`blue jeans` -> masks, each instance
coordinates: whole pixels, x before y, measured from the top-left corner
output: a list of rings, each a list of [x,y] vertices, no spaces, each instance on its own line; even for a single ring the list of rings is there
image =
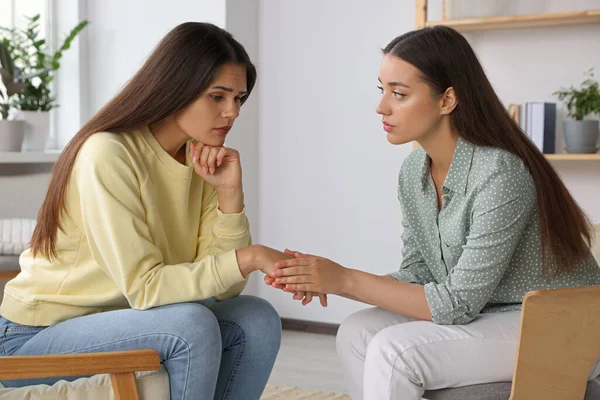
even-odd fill
[[[120,351],[152,348],[157,351],[168,373],[172,400],[211,399],[259,399],[268,380],[280,346],[281,326],[278,314],[266,300],[250,296],[239,296],[222,302],[211,300],[198,303],[183,303],[164,306],[142,311],[129,309],[105,312],[71,319],[49,327],[35,327],[16,324],[0,317],[0,356],[12,356]],[[52,384],[60,379],[73,380],[77,377],[64,377],[10,381],[2,381],[6,387],[18,387],[37,384]]]

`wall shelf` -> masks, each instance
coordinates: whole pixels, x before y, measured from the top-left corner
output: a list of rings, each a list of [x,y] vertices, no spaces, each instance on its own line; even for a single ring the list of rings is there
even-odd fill
[[[563,161],[600,161],[600,154],[545,154],[545,156],[548,160]]]
[[[494,30],[517,29],[560,26],[592,24],[600,23],[600,10],[590,10],[586,11],[572,12],[538,14],[514,16],[504,16],[480,18],[458,19],[451,19],[435,21],[425,21],[424,26],[432,26],[441,25],[450,27],[461,32],[486,31]]]
[[[54,163],[58,158],[60,154],[59,150],[49,150],[42,152],[0,152],[0,164],[43,164]]]
[[[437,21],[427,21],[428,7],[428,0],[416,0],[416,28],[422,28],[428,26],[448,26],[460,32],[489,31],[496,30],[519,29],[546,27],[600,24],[600,9],[576,11],[570,12],[550,13],[523,15],[501,16],[458,19],[446,19],[446,0],[442,0],[442,19]],[[600,154],[545,154],[546,159],[552,161],[600,161]],[[418,147],[416,141],[412,147]]]

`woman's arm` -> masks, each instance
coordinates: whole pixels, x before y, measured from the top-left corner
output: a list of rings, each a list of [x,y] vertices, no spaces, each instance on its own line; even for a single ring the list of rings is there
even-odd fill
[[[151,232],[146,222],[145,210],[140,198],[140,183],[131,169],[126,155],[114,152],[110,160],[91,160],[81,164],[75,172],[80,199],[79,206],[81,210],[83,229],[94,260],[115,283],[134,309],[144,309],[172,303],[195,301],[214,296],[225,291],[230,287],[244,279],[237,265],[235,251],[230,251],[212,256],[207,256],[196,262],[166,265],[161,250],[154,244]]]
[[[347,295],[342,296],[379,307],[398,314],[423,320],[431,321],[431,312],[425,296],[424,287],[419,284],[401,282],[390,276],[379,276],[358,270],[350,269],[350,287]]]
[[[192,262],[166,265],[164,261],[162,252],[154,242],[150,229],[146,222],[146,211],[141,199],[141,190],[149,178],[137,177],[126,149],[116,142],[97,142],[82,148],[77,165],[73,172],[82,219],[81,226],[95,262],[114,282],[134,309],[145,309],[167,304],[195,301],[220,295],[246,279],[238,263],[236,248],[248,246],[250,238],[247,220],[244,214],[227,214],[217,210],[217,196],[215,191],[214,210],[210,213],[216,221],[205,226],[210,237],[213,232],[222,239],[215,246],[220,247],[213,252],[208,245],[206,254]],[[282,254],[278,258],[272,257],[270,263],[290,257]],[[244,265],[245,271],[251,271],[260,265]]]
[[[275,284],[286,285],[284,290],[289,292],[302,291],[310,291],[319,293],[334,294],[344,297],[376,306],[398,314],[425,320],[431,320],[431,314],[422,285],[401,282],[390,276],[380,276],[357,270],[346,268],[330,260],[320,257],[310,256],[282,261],[276,263],[277,270],[270,274],[276,278]]]
[[[303,290],[337,294],[375,305],[403,315],[432,320],[438,324],[466,324],[472,321],[489,301],[508,268],[521,237],[536,211],[535,188],[529,176],[524,174],[518,179],[512,179],[510,187],[506,183],[508,178],[501,174],[494,174],[482,185],[479,197],[473,207],[471,227],[458,262],[452,267],[448,277],[442,282],[433,281],[423,285],[391,281],[391,277],[383,277],[345,268],[329,260],[314,256],[279,262],[276,284],[286,284],[286,290]]]
[[[262,246],[251,246],[252,242],[247,219],[244,210],[244,196],[242,186],[240,156],[236,150],[223,147],[211,147],[198,142],[190,144],[190,157],[193,161],[196,173],[204,180],[201,217],[196,261],[200,261],[209,256],[217,256],[231,250],[236,250],[236,263],[244,279],[229,287],[225,291],[214,296],[218,300],[225,300],[239,295],[246,285],[248,275],[256,270],[270,271],[276,261],[293,258],[278,251]]]
[[[203,188],[202,207],[198,240],[195,262],[199,262],[208,256],[216,256],[232,250],[236,250],[250,246],[252,242],[247,218],[243,209],[243,193],[241,189],[219,192],[205,181]],[[237,262],[244,279],[232,286],[228,287],[225,291],[214,296],[218,300],[225,300],[239,295],[246,286],[248,273],[250,273],[249,266],[245,266],[245,271]],[[237,254],[235,258],[239,261]]]

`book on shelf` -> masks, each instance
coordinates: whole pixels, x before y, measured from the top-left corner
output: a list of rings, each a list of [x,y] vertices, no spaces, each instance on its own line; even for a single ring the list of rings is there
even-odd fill
[[[545,154],[555,154],[556,126],[556,104],[549,102],[528,102],[522,105],[510,104],[508,111],[511,116],[520,126],[523,131],[536,146]]]

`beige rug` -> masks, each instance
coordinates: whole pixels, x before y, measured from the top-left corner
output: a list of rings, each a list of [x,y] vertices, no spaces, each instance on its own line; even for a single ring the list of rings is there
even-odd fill
[[[315,391],[304,390],[296,387],[287,387],[271,385],[268,384],[260,400],[352,400],[348,395]]]

